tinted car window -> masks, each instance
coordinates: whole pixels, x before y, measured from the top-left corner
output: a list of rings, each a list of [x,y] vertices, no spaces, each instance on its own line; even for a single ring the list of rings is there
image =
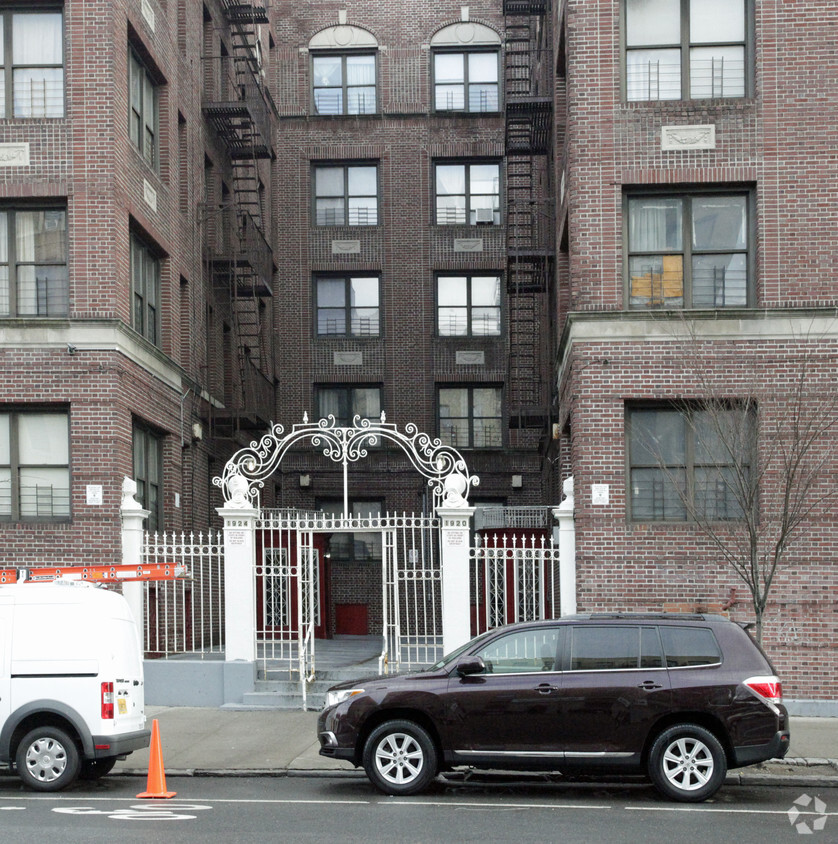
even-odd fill
[[[667,668],[714,664],[721,663],[721,652],[712,630],[705,628],[682,627],[661,627],[660,631],[665,653]]]
[[[657,628],[653,627],[645,627],[641,629],[641,655],[640,668],[658,668],[663,666],[663,657],[661,643]]]
[[[601,627],[573,627],[570,670],[612,670],[638,667],[640,647],[639,627],[605,626]]]
[[[555,661],[557,646],[558,630],[554,628],[539,628],[521,631],[496,639],[476,653],[485,661],[488,673],[523,673],[555,670]]]

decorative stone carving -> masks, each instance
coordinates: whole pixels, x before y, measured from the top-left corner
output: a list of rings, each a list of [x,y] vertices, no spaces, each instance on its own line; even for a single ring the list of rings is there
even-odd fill
[[[431,40],[431,47],[450,46],[487,46],[492,45],[499,46],[501,42],[500,36],[496,31],[485,25],[468,20],[448,25],[436,32]]]
[[[332,254],[358,254],[361,250],[361,245],[360,240],[331,240],[331,250]]]
[[[470,252],[474,253],[483,252],[483,238],[455,238],[453,242],[453,248],[454,252]]]
[[[468,506],[468,502],[464,495],[467,490],[468,483],[465,477],[458,472],[454,472],[445,478],[443,493],[443,507],[459,508]]]
[[[715,124],[701,125],[665,126],[661,127],[661,150],[692,150],[715,149]]]
[[[0,146],[0,166],[30,166],[29,143],[2,143]]]
[[[455,356],[456,365],[485,365],[485,352],[481,351],[464,351],[456,351]]]
[[[126,476],[123,480],[122,485],[122,496],[120,510],[143,510],[142,505],[136,501],[134,497],[137,492],[137,485],[136,481]]]
[[[554,517],[558,518],[559,514],[564,513],[573,513],[575,505],[574,494],[574,480],[571,475],[563,482],[562,487],[564,498],[557,508],[553,510]]]
[[[342,352],[333,352],[333,364],[336,366],[363,366],[363,353],[358,351],[344,351]]]
[[[146,203],[153,211],[157,212],[157,192],[148,181],[144,179],[143,182],[143,196]]]
[[[357,48],[377,48],[378,42],[374,35],[369,31],[353,25],[340,25],[329,27],[317,33],[310,41],[308,46],[310,50],[314,49]]]
[[[223,507],[230,509],[243,509],[252,507],[250,484],[246,478],[238,472],[233,472],[227,479],[226,485],[228,497]]]

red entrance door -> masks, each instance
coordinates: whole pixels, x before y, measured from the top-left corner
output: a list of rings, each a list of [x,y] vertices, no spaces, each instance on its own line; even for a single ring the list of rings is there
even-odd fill
[[[298,560],[297,531],[266,530],[257,532],[257,576],[256,580],[257,628],[265,635],[294,633],[298,628],[300,617],[299,596],[300,592]],[[302,548],[303,553],[313,553],[315,557],[313,570],[314,608],[314,638],[325,638],[329,636],[327,624],[328,610],[328,580],[325,555],[326,542],[323,536],[314,533],[311,548]]]

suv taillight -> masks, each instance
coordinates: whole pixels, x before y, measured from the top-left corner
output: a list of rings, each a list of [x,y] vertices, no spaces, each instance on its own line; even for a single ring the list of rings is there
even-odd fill
[[[744,681],[745,685],[760,698],[772,704],[780,704],[782,701],[782,687],[781,682],[777,676],[759,676],[752,677]]]
[[[101,719],[114,719],[114,686],[113,682],[101,682]]]

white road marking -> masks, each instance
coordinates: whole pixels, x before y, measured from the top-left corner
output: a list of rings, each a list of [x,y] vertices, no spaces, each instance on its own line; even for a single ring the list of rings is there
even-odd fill
[[[743,809],[707,806],[708,807],[690,806],[674,807],[652,806],[627,806],[623,808],[628,811],[667,812],[717,813],[732,814],[788,815],[788,809]],[[810,811],[800,811],[800,815],[838,816],[838,812],[830,812],[822,813]]]

